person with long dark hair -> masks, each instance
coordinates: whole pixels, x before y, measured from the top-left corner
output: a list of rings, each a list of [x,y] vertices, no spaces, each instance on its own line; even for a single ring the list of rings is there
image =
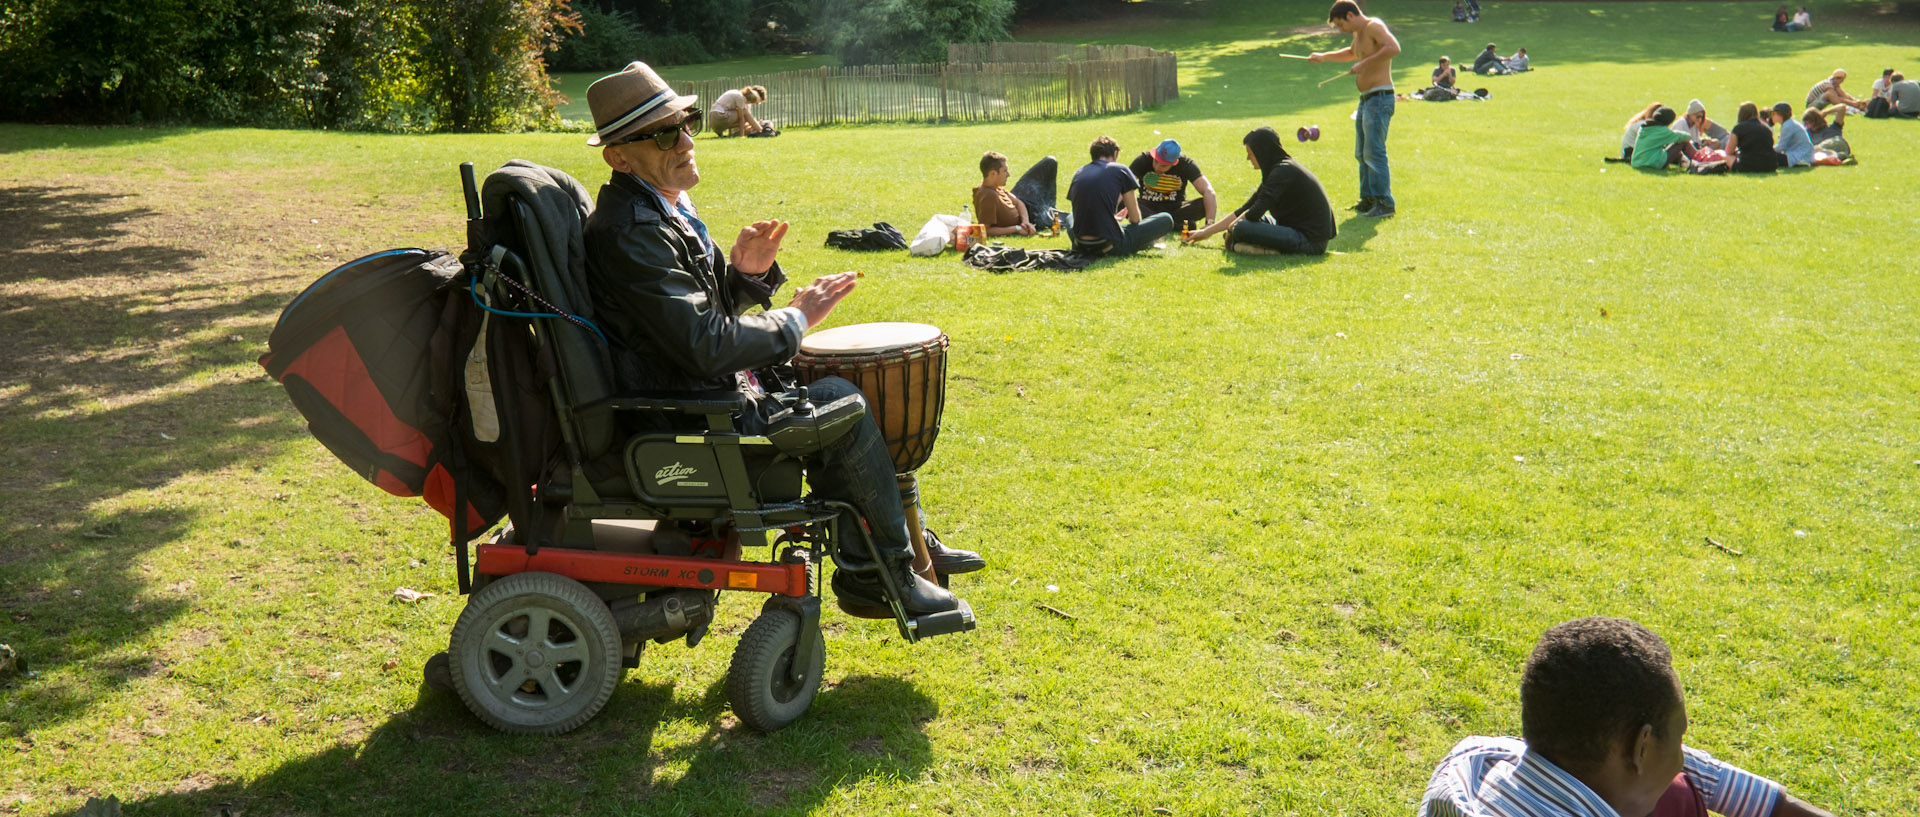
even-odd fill
[[[1260,171],[1262,182],[1245,204],[1225,218],[1189,236],[1189,242],[1198,242],[1224,231],[1227,250],[1252,254],[1325,254],[1327,243],[1338,234],[1325,189],[1316,177],[1287,153],[1276,130],[1265,125],[1248,133],[1243,139],[1248,161]]]

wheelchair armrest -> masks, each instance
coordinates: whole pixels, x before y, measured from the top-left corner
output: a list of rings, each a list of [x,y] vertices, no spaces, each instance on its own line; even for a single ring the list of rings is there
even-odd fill
[[[800,456],[817,452],[836,441],[854,428],[857,423],[866,413],[866,402],[858,393],[824,404],[814,405],[809,403],[786,409],[769,424],[765,436],[783,453]]]
[[[737,391],[709,391],[705,392],[674,392],[621,394],[584,406],[583,410],[601,409],[657,411],[702,416],[738,414],[747,410],[749,402],[745,394]]]

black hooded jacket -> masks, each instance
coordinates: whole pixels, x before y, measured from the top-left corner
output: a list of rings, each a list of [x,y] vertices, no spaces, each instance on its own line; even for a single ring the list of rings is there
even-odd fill
[[[1279,134],[1271,127],[1261,127],[1249,133],[1243,141],[1252,152],[1261,169],[1263,181],[1253,194],[1235,213],[1247,219],[1256,220],[1270,215],[1275,223],[1298,230],[1310,240],[1326,243],[1337,235],[1333,214],[1324,187],[1312,173],[1292,159],[1282,145]]]

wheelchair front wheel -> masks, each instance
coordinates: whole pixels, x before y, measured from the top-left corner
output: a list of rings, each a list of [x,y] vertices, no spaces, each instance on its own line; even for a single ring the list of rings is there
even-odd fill
[[[768,609],[754,620],[743,634],[735,650],[727,678],[727,695],[732,708],[743,723],[761,732],[773,732],[798,719],[810,706],[818,692],[824,671],[825,646],[823,637],[817,627],[813,633],[812,659],[797,680],[792,675],[801,626],[800,616],[788,609]]]
[[[475,715],[494,728],[513,734],[556,735],[578,728],[603,708],[624,674],[620,636],[609,608],[592,591],[573,579],[551,573],[529,572],[500,578],[473,595],[455,623],[450,640],[448,667],[455,692]]]

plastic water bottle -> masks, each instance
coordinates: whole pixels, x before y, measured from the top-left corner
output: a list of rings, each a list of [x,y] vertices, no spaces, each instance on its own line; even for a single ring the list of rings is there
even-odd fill
[[[963,205],[960,211],[961,224],[955,228],[955,239],[954,244],[956,249],[962,252],[968,250],[970,226],[972,222],[968,205]]]

